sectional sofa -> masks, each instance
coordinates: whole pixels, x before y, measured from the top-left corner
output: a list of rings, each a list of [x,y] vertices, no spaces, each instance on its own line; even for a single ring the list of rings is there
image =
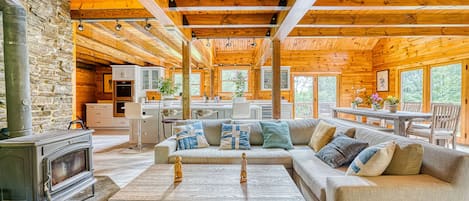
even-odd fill
[[[447,149],[426,143],[357,126],[332,119],[323,119],[337,126],[336,133],[344,133],[353,136],[357,139],[368,142],[370,146],[390,140],[394,140],[398,144],[421,142],[424,148],[423,163],[421,169],[421,174],[417,175],[400,176],[386,175],[371,177],[345,176],[346,167],[332,168],[315,156],[315,152],[307,145],[319,120],[315,119],[307,119],[305,120],[285,120],[288,124],[294,149],[289,150],[277,149],[263,149],[262,129],[258,121],[205,120],[203,122],[205,135],[210,146],[209,148],[185,150],[176,150],[176,141],[174,137],[169,138],[155,146],[155,164],[173,163],[176,156],[182,156],[184,163],[211,164],[239,164],[241,152],[246,152],[249,164],[282,164],[290,173],[306,200],[323,201],[396,201],[409,200],[422,201],[439,200],[458,201],[469,200],[469,154]],[[247,123],[251,125],[251,133],[250,138],[251,150],[219,150],[221,123]],[[193,121],[185,121],[184,123],[190,123]]]

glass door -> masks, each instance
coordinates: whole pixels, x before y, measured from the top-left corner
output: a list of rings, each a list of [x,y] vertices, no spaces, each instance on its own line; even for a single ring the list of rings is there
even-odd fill
[[[324,117],[322,118],[332,117],[332,108],[336,107],[337,101],[337,76],[319,76],[318,79],[318,99],[317,97],[318,103],[318,116],[319,118]]]
[[[314,105],[314,91],[313,93],[314,77],[312,76],[294,76],[294,106],[295,118],[313,118],[314,114],[313,103]]]

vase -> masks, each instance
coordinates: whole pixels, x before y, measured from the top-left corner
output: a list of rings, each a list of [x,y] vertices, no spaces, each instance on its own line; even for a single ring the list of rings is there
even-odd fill
[[[233,100],[233,102],[238,103],[242,103],[246,102],[246,97],[234,97]]]
[[[352,109],[356,109],[357,108],[357,104],[355,103],[351,103],[351,107]]]
[[[389,112],[394,113],[398,112],[397,111],[397,104],[393,105],[388,105]]]
[[[371,104],[371,109],[375,111],[379,110],[380,108],[381,107],[377,104]]]

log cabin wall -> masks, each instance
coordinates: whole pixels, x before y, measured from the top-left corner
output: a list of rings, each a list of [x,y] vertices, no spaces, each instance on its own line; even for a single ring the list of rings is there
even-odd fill
[[[399,71],[414,68],[424,68],[424,77],[429,77],[429,70],[431,66],[437,66],[442,64],[455,63],[461,63],[463,68],[469,64],[469,38],[465,37],[454,37],[456,38],[442,37],[434,38],[428,37],[423,38],[399,38],[381,39],[377,44],[373,50],[373,79],[376,80],[375,73],[380,70],[389,70],[389,92],[380,92],[379,94],[382,98],[390,95],[394,95],[399,97],[400,93],[399,86]],[[469,131],[469,127],[465,125],[469,124],[469,110],[466,104],[462,104],[461,121],[461,137],[458,137],[458,142],[468,144],[469,140],[466,135]],[[467,70],[462,70],[462,98],[467,100],[469,92]],[[423,111],[430,112],[430,104],[424,101],[423,107]],[[430,92],[425,89],[423,98],[429,100],[430,98]],[[424,88],[429,89],[430,85],[429,81],[424,81]],[[374,90],[376,87],[376,82],[374,82]]]
[[[282,66],[290,66],[290,76],[292,81],[293,74],[304,73],[326,74],[330,73],[340,75],[339,86],[339,102],[340,106],[349,106],[353,98],[352,86],[357,88],[362,87],[369,89],[374,88],[374,75],[372,71],[372,51],[335,51],[329,50],[325,51],[317,50],[306,50],[294,51],[290,50],[281,52],[281,58]],[[220,69],[235,68],[239,69],[244,68],[249,69],[249,88],[246,97],[249,99],[258,99],[271,100],[271,91],[261,91],[261,72],[260,67],[246,67],[228,66],[226,67],[216,67],[215,72],[214,90],[216,90],[215,94],[221,94],[224,99],[230,99],[231,94],[219,92],[220,76]],[[249,55],[226,54],[217,54],[215,58],[215,62],[235,63],[248,62],[253,62],[248,59],[255,59]],[[293,95],[292,90],[284,90],[281,94],[287,101],[292,101]],[[271,65],[270,59],[264,66]],[[294,87],[291,84],[290,88]]]
[[[77,68],[76,73],[76,95],[77,93],[76,102],[76,116],[82,118],[84,118],[83,110],[84,110],[86,102],[87,103],[92,103],[96,102],[96,98],[95,94],[97,90],[96,84],[97,72],[93,69],[91,69]]]

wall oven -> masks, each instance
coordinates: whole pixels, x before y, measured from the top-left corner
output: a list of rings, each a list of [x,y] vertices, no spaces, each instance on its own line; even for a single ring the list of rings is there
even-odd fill
[[[115,84],[115,97],[118,98],[132,98],[133,96],[133,85],[132,81],[116,81]]]

